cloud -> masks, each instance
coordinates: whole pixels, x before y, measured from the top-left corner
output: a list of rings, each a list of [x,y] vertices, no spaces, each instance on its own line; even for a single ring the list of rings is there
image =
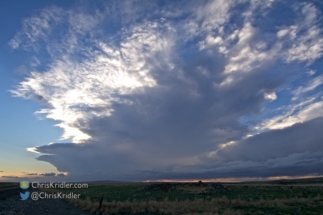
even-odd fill
[[[237,177],[253,177],[251,178],[261,177],[292,176],[304,176],[312,174],[322,175],[323,173],[321,169],[323,152],[320,143],[323,139],[323,135],[318,135],[319,129],[323,122],[323,117],[303,123],[296,124],[288,128],[284,129],[268,131],[236,143],[227,144],[212,151],[200,156],[199,159],[204,161],[203,165],[196,165],[192,167],[178,166],[172,168],[167,171],[142,172],[143,175],[148,175],[154,179],[162,178],[175,179],[197,179],[201,178],[210,179]]]
[[[25,175],[34,176],[38,175],[36,174],[38,173],[25,173]]]
[[[319,117],[308,121],[307,122],[294,124],[294,125],[285,129],[281,129],[271,130],[249,138],[243,141],[238,144],[231,145],[220,150],[223,155],[220,155],[227,158],[232,157],[238,158],[240,156],[248,160],[266,160],[272,158],[285,157],[291,154],[296,153],[302,153],[308,151],[321,151],[320,141],[322,140],[323,136],[319,134],[319,129],[323,121],[323,117]]]
[[[20,178],[17,176],[0,176],[3,178]]]
[[[61,177],[65,177],[67,175],[63,173],[60,173],[55,176]]]
[[[4,172],[2,171],[0,170],[0,172]]]
[[[17,67],[14,71],[14,73],[20,75],[24,75],[28,74],[28,70],[27,69],[24,65],[21,65]]]
[[[296,60],[303,61],[312,61],[321,57],[323,49],[323,38],[321,37],[322,31],[319,25],[319,17],[321,13],[312,3],[306,3],[301,6],[297,7],[296,11],[299,11],[303,15],[302,19],[306,21],[297,22],[301,24],[296,24],[279,31],[277,37],[282,36],[288,35],[289,39],[292,43],[290,48],[286,57],[287,62]],[[300,33],[305,31],[307,33],[300,35]]]
[[[38,175],[45,176],[55,176],[57,174],[53,173],[43,173]]]
[[[84,10],[50,7],[23,21],[23,29],[13,39],[18,45],[10,41],[12,48],[21,47],[34,53],[31,65],[37,68],[40,64],[44,69],[40,71],[34,70],[11,91],[14,96],[34,99],[48,106],[35,113],[60,122],[56,125],[64,130],[61,139],[71,139],[72,143],[56,143],[35,147],[29,150],[42,154],[36,159],[51,163],[61,172],[67,172],[67,177],[124,180],[142,180],[163,178],[228,177],[270,176],[284,173],[284,168],[289,168],[291,175],[295,175],[298,162],[305,166],[300,173],[309,174],[316,171],[320,162],[321,148],[316,153],[317,141],[322,139],[320,133],[314,126],[320,125],[322,102],[316,94],[304,101],[299,99],[280,107],[288,111],[256,119],[254,128],[241,120],[253,116],[261,116],[268,101],[273,105],[280,101],[280,89],[290,83],[297,73],[301,73],[321,56],[321,30],[317,20],[321,13],[314,5],[295,3],[294,8],[284,3],[272,3],[264,4],[253,2],[242,4],[232,1],[211,1],[203,3],[187,2],[185,11],[175,3],[159,8],[154,3],[148,4],[151,11],[147,13],[138,5],[130,3],[132,11],[140,11],[133,16],[128,4],[124,10],[118,3],[103,7],[103,13],[98,10],[94,13]],[[308,85],[293,87],[293,93],[303,94],[315,89],[320,85],[321,79],[309,76]],[[290,14],[289,19],[274,19],[284,9]],[[311,135],[309,141],[299,136],[301,131]],[[258,135],[247,136],[254,132],[264,132]],[[39,175],[55,176],[54,172]],[[117,8],[116,12],[111,12],[111,8]],[[170,5],[174,6],[169,13]],[[314,160],[309,160],[312,154]],[[116,19],[124,16],[123,20]]]
[[[62,15],[64,15],[59,7],[53,6],[54,7],[47,8],[42,10],[41,13],[31,17],[23,20],[22,25],[22,31],[16,34],[14,38],[9,41],[9,45],[14,49],[17,49],[21,44],[26,49],[32,49],[36,50],[39,48],[38,43],[39,40],[46,40],[46,36],[50,33],[55,25],[61,22],[63,18]]]
[[[15,49],[19,47],[19,43],[14,39],[11,39],[8,43],[8,44],[11,48]]]
[[[296,176],[314,173],[323,174],[319,167],[323,161],[321,157],[323,153],[322,147],[320,143],[323,139],[323,135],[319,134],[319,129],[323,122],[323,117],[303,123],[299,123],[285,129],[274,130],[268,131],[233,144],[229,144],[225,147],[219,148],[216,151],[206,154],[204,158],[210,165],[204,166],[205,170],[202,172],[208,172],[210,177],[227,177],[231,176],[250,177],[256,177],[260,175],[264,177],[284,175]]]
[[[289,127],[297,123],[302,123],[323,116],[323,112],[321,111],[323,106],[323,102],[320,100],[316,101],[318,96],[314,97],[310,97],[306,99],[304,98],[300,103],[298,100],[296,104],[294,104],[288,105],[288,106],[284,108],[286,109],[285,113],[276,115],[276,116],[264,120],[255,127],[255,130],[262,131],[270,129],[280,129],[284,128]]]
[[[293,93],[295,96],[298,96],[302,94],[306,93],[315,89],[321,85],[323,84],[323,75],[320,75],[314,78],[308,83],[307,84],[306,86],[302,86],[295,90]]]
[[[276,96],[275,92],[271,92],[273,93],[265,93],[265,99],[268,100],[272,101],[277,99],[277,94]]]

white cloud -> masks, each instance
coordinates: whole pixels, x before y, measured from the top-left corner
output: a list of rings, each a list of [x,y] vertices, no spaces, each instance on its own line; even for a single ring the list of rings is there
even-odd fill
[[[98,16],[94,17],[94,16],[82,13],[75,13],[71,12],[69,18],[70,25],[72,26],[73,30],[80,34],[87,32],[95,27],[100,21],[98,18]]]
[[[307,93],[307,92],[315,90],[316,88],[323,84],[323,75],[321,75],[316,77],[310,81],[309,82],[306,86],[302,86],[298,87],[295,91],[293,91],[294,96],[298,97],[299,96],[302,94]],[[294,99],[296,99],[295,97]]]
[[[273,93],[265,93],[264,96],[266,100],[268,100],[273,101],[277,99],[277,96],[275,92],[271,92]]]
[[[8,45],[14,49],[17,49],[19,47],[19,43],[14,39],[11,39],[8,43]]]
[[[16,35],[12,40],[10,40],[9,44],[13,49],[17,49],[22,43],[24,48],[28,49],[31,48],[36,50],[40,47],[37,44],[38,40],[45,40],[47,36],[51,31],[53,27],[63,19],[63,12],[61,8],[55,6],[42,10],[40,14],[23,20],[22,27],[23,30]]]
[[[91,59],[86,59],[82,61],[74,61],[72,55],[57,56],[53,59],[53,63],[49,66],[49,70],[41,73],[36,72],[32,72],[26,80],[20,83],[17,89],[12,91],[15,96],[26,97],[30,97],[30,95],[40,95],[51,107],[35,112],[41,114],[46,114],[46,118],[62,121],[56,125],[64,130],[62,137],[64,139],[72,138],[74,142],[82,142],[91,138],[91,137],[78,129],[75,125],[80,119],[86,121],[93,116],[109,116],[113,111],[111,104],[116,101],[123,103],[128,101],[122,100],[112,94],[123,95],[137,92],[142,88],[155,86],[156,82],[149,73],[149,64],[147,64],[147,58],[157,53],[163,53],[166,62],[171,50],[172,42],[159,32],[160,26],[156,23],[151,23],[147,22],[142,26],[135,26],[120,44],[121,48],[117,50],[116,45],[109,45],[103,42],[97,42],[97,49],[102,51],[91,52],[91,48],[82,47],[83,51],[91,55]],[[97,108],[93,111],[82,112],[84,108],[86,109]],[[100,112],[96,109],[102,108]]]
[[[281,29],[283,30],[279,30],[277,33],[277,37],[280,38],[284,37],[285,36],[289,33],[289,29]]]
[[[310,26],[315,22],[317,21],[318,11],[315,7],[315,6],[309,3],[308,3],[304,5],[302,9],[302,13],[305,17],[305,23]]]
[[[317,72],[315,70],[311,70],[306,73],[310,76],[311,76],[315,74]]]
[[[290,42],[290,47],[287,52],[285,56],[287,62],[296,61],[307,61],[312,62],[322,56],[323,46],[323,39],[321,35],[322,31],[318,24],[319,15],[321,15],[314,5],[309,3],[304,5],[301,11],[302,12],[304,21],[300,20],[299,24],[290,26],[284,29],[280,30],[277,34],[282,36],[282,32],[287,34],[288,31],[290,39],[289,44]]]
[[[209,2],[204,6],[197,9],[196,14],[198,20],[202,20],[202,25],[201,27],[204,31],[209,32],[216,29],[221,31],[221,26],[228,21],[230,15],[228,11],[233,3],[233,1],[225,0],[221,0],[219,1],[211,1]]]
[[[33,69],[34,68],[40,65],[40,60],[35,56],[33,56],[30,61],[30,65]]]
[[[323,115],[323,103],[322,101],[316,102],[312,102],[315,100],[312,98],[305,101],[304,101],[296,106],[292,107],[286,114],[276,116],[267,120],[266,120],[256,127],[257,130],[276,129],[281,129],[292,126],[293,125],[297,123],[302,123],[318,117],[322,117]],[[297,108],[302,108],[299,110],[295,113],[295,110],[297,110]]]
[[[219,85],[222,86],[228,86],[233,84],[240,80],[242,75],[241,73],[253,71],[257,69],[261,70],[263,66],[274,60],[278,57],[278,54],[281,50],[281,46],[279,43],[275,44],[268,50],[266,42],[260,39],[253,38],[258,34],[259,29],[254,28],[247,20],[241,30],[236,30],[228,37],[224,43],[226,45],[220,46],[219,51],[220,53],[224,53],[228,58],[228,62],[225,67],[224,74],[226,75],[226,79]],[[238,42],[232,46],[232,40],[237,38]]]
[[[27,151],[35,153],[39,153],[35,147],[29,147],[31,148],[26,148]]]

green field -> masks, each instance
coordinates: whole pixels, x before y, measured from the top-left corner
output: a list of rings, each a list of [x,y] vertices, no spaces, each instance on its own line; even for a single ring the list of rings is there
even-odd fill
[[[178,183],[176,186],[169,186],[168,192],[162,191],[161,187],[167,185],[146,183],[119,183],[111,184],[107,184],[90,184],[88,189],[61,189],[61,191],[81,194],[81,199],[71,201],[77,206],[93,212],[98,212],[99,203],[103,195],[103,201],[100,210],[100,214],[136,214],[144,215],[153,214],[157,215],[166,214],[225,214],[286,214],[290,215],[323,214],[323,188],[322,184],[271,184],[267,183],[233,184],[223,184],[222,188],[213,193],[203,192],[211,188],[216,184],[208,183],[204,183],[200,186],[193,184],[188,185]],[[158,186],[153,189],[149,189],[149,186]]]
[[[0,190],[3,189],[17,187],[15,188],[19,188],[19,183],[5,182],[0,182]]]

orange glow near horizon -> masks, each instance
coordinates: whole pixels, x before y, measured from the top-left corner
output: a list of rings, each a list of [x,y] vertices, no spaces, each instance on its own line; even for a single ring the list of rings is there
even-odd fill
[[[304,175],[300,176],[283,176],[265,177],[267,178],[259,177],[253,177],[233,178],[227,178],[207,179],[195,179],[187,180],[183,179],[175,180],[166,179],[154,180],[146,180],[142,182],[157,182],[170,183],[175,182],[186,183],[199,182],[197,181],[208,182],[220,182],[229,183],[246,182],[251,181],[249,182],[260,181],[271,181],[278,180],[297,179],[302,179],[311,178],[322,177],[322,175]]]

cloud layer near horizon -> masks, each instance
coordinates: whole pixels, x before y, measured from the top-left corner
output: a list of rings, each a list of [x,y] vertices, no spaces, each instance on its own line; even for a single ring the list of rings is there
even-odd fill
[[[323,133],[318,129],[323,125],[322,80],[322,72],[311,69],[311,65],[322,60],[323,42],[321,23],[322,12],[315,3],[295,2],[293,6],[284,1],[270,1],[266,4],[260,1],[207,1],[179,3],[169,2],[165,5],[159,5],[155,2],[141,7],[142,2],[114,2],[89,9],[80,6],[69,10],[57,7],[50,7],[24,20],[22,29],[8,44],[14,49],[21,49],[31,52],[29,73],[12,92],[15,96],[35,99],[47,106],[36,113],[60,122],[56,125],[63,129],[62,139],[71,139],[73,143],[53,144],[34,147],[34,151],[44,153],[38,159],[52,164],[61,172],[69,172],[68,176],[80,176],[97,179],[132,180],[163,179],[184,179],[230,177],[265,177],[285,175],[293,176],[311,174],[321,174]]]

